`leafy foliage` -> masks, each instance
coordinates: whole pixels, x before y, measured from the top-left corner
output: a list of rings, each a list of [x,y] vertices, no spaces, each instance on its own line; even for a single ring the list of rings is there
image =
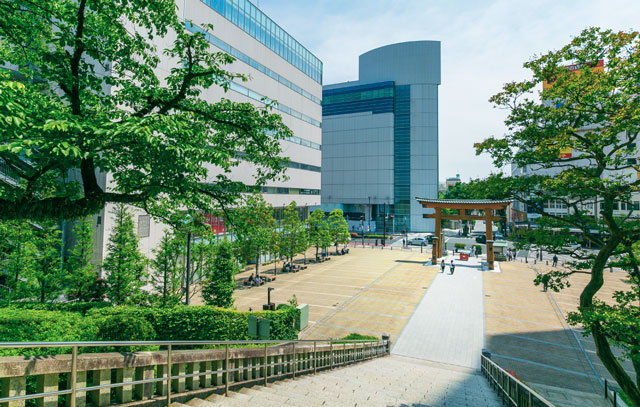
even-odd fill
[[[319,255],[319,248],[325,248],[331,244],[331,235],[329,230],[329,226],[325,218],[326,216],[325,212],[320,209],[315,209],[307,219],[307,223],[309,230],[309,240],[310,244],[316,247],[316,260]]]
[[[341,209],[335,209],[330,212],[327,222],[329,227],[329,232],[331,237],[331,241],[335,244],[337,254],[337,248],[338,244],[344,244],[349,242],[350,236],[348,226],[348,222],[345,220],[343,212]]]
[[[88,301],[99,301],[103,299],[101,293],[97,293],[95,288],[98,283],[97,281],[98,277],[96,266],[91,263],[93,251],[93,229],[90,218],[86,218],[79,221],[74,225],[73,234],[75,237],[75,243],[68,253],[65,261],[67,294],[68,298],[85,302]]]
[[[38,285],[37,294],[40,302],[57,299],[63,292],[63,284],[66,278],[62,264],[61,253],[60,249],[62,244],[60,237],[61,233],[56,224],[47,222],[34,229],[35,238],[34,241],[39,254],[35,257],[34,267],[31,271],[34,280]]]
[[[236,201],[245,187],[229,178],[229,172],[240,163],[236,154],[242,150],[243,159],[256,167],[255,186],[280,177],[285,170],[279,140],[292,136],[279,115],[270,113],[272,106],[256,107],[249,103],[236,103],[224,98],[215,102],[204,99],[204,92],[213,86],[228,90],[231,82],[248,80],[245,76],[225,71],[224,67],[235,60],[229,54],[213,51],[203,32],[189,33],[179,17],[174,0],[156,0],[152,6],[144,0],[99,2],[88,0],[52,0],[45,2],[17,0],[0,3],[0,60],[3,66],[14,66],[15,72],[4,71],[0,76],[0,159],[11,169],[9,175],[18,180],[18,186],[0,184],[0,219],[72,219],[96,213],[107,203],[125,203],[138,206],[157,216],[169,218],[187,208],[204,211],[227,206]],[[112,174],[109,189],[98,181],[98,170]],[[214,178],[207,174],[212,166],[222,170]],[[168,43],[167,48],[158,48],[161,43]]]
[[[107,293],[110,301],[117,305],[126,303],[134,293],[138,292],[144,283],[146,258],[138,251],[138,239],[134,231],[134,225],[132,216],[123,204],[117,204],[114,208],[114,226],[107,248],[108,253],[103,266],[104,270],[108,273],[107,280]]]
[[[149,261],[154,271],[151,275],[151,280],[155,291],[159,296],[159,305],[164,306],[173,306],[178,305],[183,295],[182,282],[185,267],[183,259],[185,254],[184,245],[174,233],[167,231],[166,230],[158,246],[154,251],[155,258]]]
[[[245,200],[244,205],[232,211],[230,215],[233,226],[233,231],[236,237],[235,243],[239,253],[239,257],[247,262],[252,261],[256,261],[256,273],[259,272],[260,255],[272,252],[274,243],[273,237],[276,226],[275,220],[273,216],[273,209],[270,205],[266,203],[262,195],[255,194],[247,196]]]
[[[296,254],[305,251],[308,247],[308,242],[307,229],[301,220],[295,201],[292,201],[285,209],[278,240],[279,248],[279,253],[285,255],[287,259],[292,260]]]
[[[224,240],[217,245],[216,255],[213,264],[213,268],[208,280],[204,281],[204,287],[202,291],[202,296],[206,304],[223,308],[231,308],[234,302],[233,295],[235,284],[233,277],[239,270],[238,264],[233,255],[231,244],[228,241]]]
[[[627,374],[610,348],[610,341],[631,350],[640,338],[629,319],[638,312],[631,300],[636,294],[634,290],[617,295],[617,305],[607,305],[595,297],[603,285],[603,269],[614,264],[637,276],[638,270],[632,246],[640,237],[640,220],[633,208],[632,197],[639,192],[638,139],[640,132],[640,103],[637,86],[640,75],[640,38],[638,32],[616,32],[589,27],[561,49],[534,58],[523,65],[532,73],[531,79],[509,83],[490,100],[498,107],[508,109],[509,114],[505,122],[510,132],[503,138],[490,138],[477,145],[477,153],[488,152],[498,167],[511,163],[520,168],[539,169],[533,176],[507,178],[493,175],[489,181],[497,190],[509,192],[510,196],[540,214],[537,231],[532,231],[523,236],[524,244],[532,242],[550,251],[568,250],[573,258],[566,272],[553,272],[535,279],[537,284],[547,281],[550,287],[557,290],[566,286],[565,277],[572,273],[583,272],[590,274],[590,280],[581,293],[578,313],[571,316],[574,323],[581,322],[593,337],[599,357],[607,369],[633,402],[640,405],[640,388]],[[559,216],[544,210],[549,201],[565,205],[568,216]],[[570,248],[570,244],[582,240],[599,250],[592,252]],[[551,85],[536,95],[535,88],[544,82]],[[640,363],[634,362],[635,374],[640,374]],[[581,237],[577,238],[569,229],[579,229]],[[602,68],[597,67],[599,59],[604,62]]]
[[[13,221],[0,222],[0,253],[2,260],[0,267],[4,281],[2,288],[3,297],[9,302],[31,296],[33,285],[28,281],[29,273],[35,266],[35,259],[38,251],[35,241],[33,226],[27,222]]]

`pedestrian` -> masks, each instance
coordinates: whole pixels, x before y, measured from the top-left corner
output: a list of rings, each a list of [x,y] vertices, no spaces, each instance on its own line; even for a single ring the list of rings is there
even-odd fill
[[[445,262],[445,261],[446,260],[442,259],[441,264],[441,273],[444,273],[445,267],[446,267]]]
[[[455,264],[453,258],[450,263],[450,274],[453,275],[455,268]]]
[[[407,246],[406,245],[406,242],[404,238],[403,241],[402,239],[403,247]]]
[[[558,258],[557,255],[554,254],[553,259],[553,264],[552,262],[553,267],[557,267]]]
[[[550,276],[547,274],[546,274],[542,276],[543,287],[543,291],[546,292],[547,292],[549,281],[550,280]]]

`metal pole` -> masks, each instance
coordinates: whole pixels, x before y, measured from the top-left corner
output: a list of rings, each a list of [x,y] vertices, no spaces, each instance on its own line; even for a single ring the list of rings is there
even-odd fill
[[[316,341],[314,341],[313,344],[313,364],[314,374],[318,373],[317,372],[317,360],[316,345]]]
[[[229,380],[229,345],[225,343],[225,396],[229,397],[228,396]]]
[[[264,386],[267,386],[268,384],[268,377],[267,362],[268,358],[267,351],[267,343],[265,343],[264,346]]]
[[[72,347],[71,376],[71,391],[69,407],[75,407],[76,403],[77,376],[77,353],[78,349],[77,345]]]
[[[386,203],[387,202],[383,203],[383,235],[382,246],[384,249],[386,238],[386,220],[387,216],[386,209]]]
[[[190,265],[191,243],[191,231],[187,231],[187,244],[186,263],[186,267],[185,290],[185,304],[190,306],[190,295],[189,291],[190,287],[189,288],[190,282]]]
[[[369,232],[371,231],[370,224],[372,211],[371,204],[371,197],[368,197],[369,203],[369,211],[368,224],[368,228]]]
[[[167,407],[169,407],[171,403],[171,386],[172,366],[172,360],[171,362],[172,354],[172,346],[170,343],[167,348]]]

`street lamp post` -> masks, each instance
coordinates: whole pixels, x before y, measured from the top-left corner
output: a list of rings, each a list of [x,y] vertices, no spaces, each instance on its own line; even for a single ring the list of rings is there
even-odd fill
[[[364,249],[364,216],[365,215],[361,216],[361,220],[362,236],[362,246]]]
[[[387,202],[383,203],[383,234],[382,245],[384,249],[386,238],[386,221],[387,217],[386,208],[386,203]]]
[[[371,204],[371,197],[368,197],[369,203],[368,209],[369,209],[368,224],[368,228],[369,234],[371,231],[370,224],[372,211]]]
[[[185,289],[185,304],[190,306],[190,280],[191,276],[190,275],[191,267],[190,263],[191,249],[191,243],[192,235],[190,229],[187,233],[187,242],[186,265]]]

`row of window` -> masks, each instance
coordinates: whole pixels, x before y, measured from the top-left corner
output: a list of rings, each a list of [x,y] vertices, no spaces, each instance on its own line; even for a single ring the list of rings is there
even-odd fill
[[[193,32],[201,32],[209,42],[224,51],[249,65],[296,92],[318,104],[322,104],[322,101],[297,85],[288,80],[235,48],[226,43],[212,34],[208,33],[204,30],[191,22],[185,21],[185,26],[188,31]]]
[[[260,187],[253,186],[249,186],[248,189],[249,192],[258,192],[270,194],[277,194],[300,195],[320,195],[320,189],[293,188],[264,186]]]
[[[248,0],[200,0],[225,18],[283,58],[318,83],[322,84],[322,62]]]
[[[245,87],[234,82],[230,82],[230,89],[249,97],[257,101],[264,103],[268,103],[272,101],[271,99]],[[275,108],[294,117],[304,121],[317,127],[321,127],[321,123],[314,119],[282,104],[275,101]]]
[[[381,98],[388,97],[394,97],[394,88],[392,87],[380,89],[367,90],[356,92],[324,96],[323,99],[322,104],[325,105],[336,103],[340,103],[364,100]]]
[[[635,201],[631,202],[613,202],[613,210],[629,211],[634,210],[640,210],[640,201]],[[543,207],[546,209],[567,209],[567,205],[563,201],[559,200],[550,200],[543,203]],[[593,210],[595,204],[591,203],[587,203],[582,205],[583,209]]]
[[[321,167],[303,163],[291,161],[289,161],[287,167],[290,168],[299,169],[316,172],[321,172]],[[241,159],[245,157],[247,155],[243,152],[237,150],[236,155],[236,156]]]

